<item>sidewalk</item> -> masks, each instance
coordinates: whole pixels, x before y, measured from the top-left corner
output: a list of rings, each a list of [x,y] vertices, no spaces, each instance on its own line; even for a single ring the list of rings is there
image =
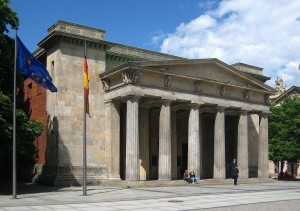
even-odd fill
[[[227,198],[234,198],[239,194],[250,194],[253,200],[253,193],[255,193],[256,200],[261,200],[259,194],[263,194],[267,191],[272,192],[276,192],[287,189],[287,184],[293,184],[288,186],[289,190],[294,191],[295,184],[297,184],[296,188],[300,189],[300,183],[286,183],[278,182],[268,179],[269,183],[259,183],[259,181],[250,179],[236,187],[232,185],[232,180],[221,181],[203,180],[199,184],[189,185],[180,181],[174,181],[162,182],[156,181],[123,183],[124,187],[120,186],[87,186],[87,196],[83,196],[83,191],[82,187],[69,187],[63,188],[40,186],[33,184],[23,184],[18,186],[17,195],[17,199],[12,198],[11,192],[4,193],[0,190],[0,210],[20,210],[21,207],[27,210],[40,209],[42,205],[44,210],[57,210],[66,209],[83,206],[94,206],[102,208],[94,210],[111,210],[107,207],[114,204],[115,210],[124,209],[128,206],[136,209],[150,205],[153,208],[157,206],[169,207],[187,205],[187,202],[192,203],[195,199],[199,204],[196,206],[206,206],[205,204],[212,206],[212,202],[219,200],[227,202]],[[289,194],[286,199],[300,199],[300,192],[297,194]],[[284,200],[283,193],[274,195],[281,197],[273,199],[280,200]]]
[[[91,186],[87,185],[87,188],[97,189],[110,188],[124,189],[131,188],[158,187],[169,187],[186,186],[190,186],[186,181],[182,180],[161,181],[157,180],[145,181],[126,181],[122,180],[120,181],[103,181],[103,183],[98,185],[93,185]],[[79,190],[83,188],[78,186],[65,187],[61,187],[45,186],[32,183],[17,183],[17,195],[22,194],[29,194],[49,192],[57,192],[62,191]],[[232,184],[234,180],[230,179],[217,180],[211,179],[207,179],[205,180],[200,180],[199,185],[219,185]],[[239,184],[251,184],[266,183],[277,182],[277,180],[271,179],[266,179],[250,178],[248,179],[239,179]],[[12,182],[10,181],[3,184],[3,180],[0,184],[0,195],[12,195]]]

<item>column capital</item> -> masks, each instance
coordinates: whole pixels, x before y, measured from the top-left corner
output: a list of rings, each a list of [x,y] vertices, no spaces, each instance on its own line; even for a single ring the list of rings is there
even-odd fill
[[[161,102],[161,104],[166,106],[170,106],[172,102],[172,100],[166,99],[162,99]]]
[[[202,105],[197,103],[192,103],[188,105],[190,106],[189,107],[193,109],[200,109],[198,108]]]
[[[128,100],[135,102],[138,102],[141,97],[136,95],[128,95],[127,97],[127,101]]]

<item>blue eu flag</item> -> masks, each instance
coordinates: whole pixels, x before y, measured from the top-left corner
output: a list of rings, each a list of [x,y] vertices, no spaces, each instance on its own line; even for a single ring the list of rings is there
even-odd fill
[[[52,79],[49,74],[47,70],[43,64],[31,54],[21,41],[17,35],[17,59],[16,70],[24,75],[25,75],[33,80],[38,84],[48,89],[52,92],[57,92],[57,89],[52,82]]]

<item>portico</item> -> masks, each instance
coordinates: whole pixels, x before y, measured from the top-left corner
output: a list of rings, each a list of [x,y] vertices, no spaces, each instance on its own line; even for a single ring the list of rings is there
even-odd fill
[[[109,144],[109,139],[117,139],[111,147],[115,153],[119,154],[106,165],[111,166],[120,166],[120,172],[108,176],[118,175],[125,180],[148,180],[152,179],[169,180],[181,178],[180,167],[195,171],[197,177],[202,178],[224,179],[229,176],[229,164],[233,158],[237,158],[240,171],[240,178],[259,177],[268,177],[260,172],[265,172],[268,164],[267,152],[267,116],[269,109],[265,96],[271,91],[264,83],[253,82],[248,78],[216,59],[183,62],[175,64],[180,61],[158,62],[141,62],[124,64],[100,75],[105,93],[104,97],[108,105],[112,103],[121,106],[108,109],[105,115],[109,134],[115,134],[114,138],[110,135],[106,137]],[[211,67],[210,72],[216,72],[215,76],[224,77],[226,82],[210,80],[196,71],[186,74],[185,69],[198,69]],[[247,126],[250,121],[252,127]],[[247,146],[251,146],[251,152]]]

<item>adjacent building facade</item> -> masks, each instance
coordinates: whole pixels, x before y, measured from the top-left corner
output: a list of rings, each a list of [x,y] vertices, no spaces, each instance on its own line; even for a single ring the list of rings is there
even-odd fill
[[[257,177],[268,178],[268,130],[269,96],[275,93],[274,89],[264,84],[268,78],[264,76],[261,68],[241,63],[229,65],[217,59],[198,59],[192,60],[133,47],[111,42],[105,40],[105,31],[63,21],[59,21],[48,29],[48,34],[39,44],[39,49],[34,53],[46,66],[59,92],[54,93],[44,90],[45,103],[43,119],[46,125],[45,137],[38,140],[37,145],[45,146],[39,155],[39,161],[36,167],[36,181],[53,185],[69,185],[82,184],[83,120],[83,70],[84,42],[87,42],[87,56],[90,79],[90,113],[91,117],[87,117],[87,183],[97,183],[107,180],[173,180],[182,178],[180,169],[194,170],[200,179],[224,179],[230,176],[229,165],[233,158],[237,158],[241,178]],[[32,98],[29,109],[34,117],[34,110],[30,108],[34,103]]]
[[[300,87],[296,86],[294,86],[290,87],[287,91],[283,80],[278,78],[275,82],[275,86],[276,94],[271,96],[270,97],[270,102],[277,106],[280,106],[284,100],[288,97],[295,97],[295,96],[299,97],[300,95]],[[280,172],[281,169],[289,174],[292,174],[294,178],[299,178],[300,176],[300,162],[290,162],[284,161],[282,168],[281,167],[281,162],[275,164],[273,161],[270,161],[269,168],[269,173],[271,176],[276,178]]]

